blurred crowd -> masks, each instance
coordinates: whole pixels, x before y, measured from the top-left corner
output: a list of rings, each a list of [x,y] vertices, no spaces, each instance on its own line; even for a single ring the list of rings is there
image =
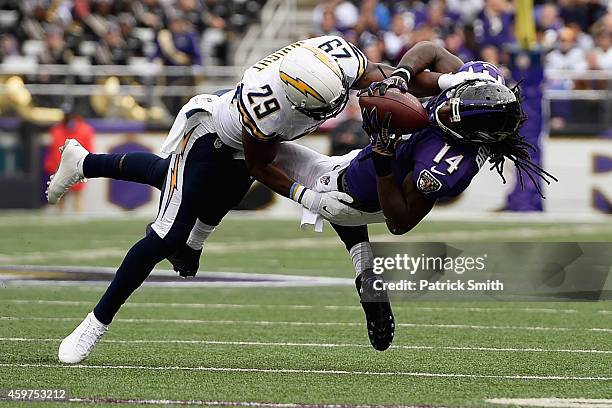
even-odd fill
[[[177,86],[194,86],[200,79],[188,71],[153,78],[132,76],[130,72],[143,73],[157,69],[151,66],[191,67],[201,65],[231,65],[230,45],[234,38],[256,19],[265,0],[0,0],[0,62],[13,67],[28,67],[36,64],[67,65],[81,70],[68,72],[64,75],[40,71],[36,74],[23,76],[24,82],[32,84],[95,84],[104,86],[104,94],[96,94],[89,97],[67,95],[63,92],[53,94],[37,93],[32,95],[32,106],[57,107],[67,102],[76,104],[84,116],[119,117],[144,121],[160,121],[177,113],[183,102],[183,97],[170,95],[152,101],[150,97],[118,97],[118,84],[132,85],[155,84]],[[125,71],[125,75],[91,77],[92,66],[111,66],[129,65],[131,69]],[[13,108],[25,99],[14,96]]]
[[[465,61],[478,59],[494,63],[507,72],[510,55],[508,51],[516,41],[514,33],[515,3],[510,0],[364,0],[359,1],[339,0],[322,0],[313,11],[313,35],[335,34],[343,36],[361,48],[370,60],[395,65],[407,49],[419,41],[428,40],[440,44]],[[534,15],[537,43],[544,52],[544,65],[546,70],[566,70],[578,73],[594,70],[612,71],[612,0],[534,0]],[[580,116],[580,110],[590,110],[592,106],[582,103],[577,110],[571,102],[557,101],[552,104],[552,128],[563,129],[569,115]],[[599,81],[582,81],[566,79],[547,83],[549,89],[605,89],[611,82]],[[353,140],[360,140],[361,135],[357,135]]]
[[[76,57],[88,57],[92,64],[111,65],[128,64],[131,58],[161,58],[166,65],[185,65],[202,64],[203,56],[225,65],[230,64],[229,45],[235,33],[244,31],[258,13],[264,0],[0,0],[0,63],[11,56],[33,55],[39,63],[54,64],[68,64]]]
[[[514,43],[514,2],[509,0],[367,0],[359,1],[337,0],[324,0],[313,11],[314,34],[341,34],[360,46],[372,61],[385,61],[394,64],[411,45],[422,40],[437,41],[464,60],[480,59],[495,63],[503,63],[505,46]],[[547,52],[547,67],[555,69],[584,70],[591,69],[612,70],[612,4],[607,0],[561,0],[553,1],[535,0],[534,14],[536,25],[537,41]]]

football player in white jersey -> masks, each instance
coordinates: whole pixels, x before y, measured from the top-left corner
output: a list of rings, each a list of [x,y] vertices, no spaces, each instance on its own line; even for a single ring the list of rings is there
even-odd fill
[[[142,283],[157,263],[166,258],[186,252],[200,254],[203,242],[231,209],[240,202],[255,178],[276,192],[297,202],[310,211],[338,224],[361,213],[349,205],[353,200],[349,195],[337,191],[317,192],[300,184],[274,163],[281,142],[293,140],[313,131],[325,120],[338,114],[345,106],[350,89],[362,89],[373,85],[383,94],[389,86],[418,95],[434,95],[450,83],[464,81],[465,77],[458,74],[438,74],[453,71],[457,58],[431,43],[420,43],[405,54],[400,68],[369,62],[361,51],[340,37],[325,36],[297,42],[263,59],[248,69],[235,89],[220,95],[198,95],[180,110],[162,150],[171,156],[166,160],[152,154],[108,155],[90,154],[75,141],[70,140],[64,145],[61,162],[48,187],[48,201],[55,204],[73,184],[86,178],[107,177],[137,181],[152,179],[151,183],[162,190],[159,212],[150,232],[130,249],[107,290],[91,313],[60,345],[58,356],[62,362],[77,363],[87,357],[121,306]],[[159,168],[166,174],[159,178]]]

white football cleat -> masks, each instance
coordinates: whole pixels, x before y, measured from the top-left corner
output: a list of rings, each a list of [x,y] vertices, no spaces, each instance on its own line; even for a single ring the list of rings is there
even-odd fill
[[[79,144],[75,139],[68,139],[60,149],[61,155],[60,163],[55,174],[51,175],[46,193],[49,204],[56,204],[71,187],[75,184],[82,181],[86,181],[82,169],[83,160],[89,153],[86,149]]]
[[[85,359],[89,355],[93,348],[106,332],[108,326],[98,321],[91,311],[80,325],[68,336],[61,342],[58,352],[58,357],[61,362],[72,364],[78,363]]]

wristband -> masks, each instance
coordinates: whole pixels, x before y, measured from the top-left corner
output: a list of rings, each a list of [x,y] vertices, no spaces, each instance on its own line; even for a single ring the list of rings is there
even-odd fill
[[[317,193],[310,189],[303,186],[296,182],[291,186],[289,197],[293,200],[300,204],[305,208],[314,213],[318,213],[320,208],[322,197],[321,193]]]
[[[410,68],[406,67],[401,67],[396,69],[396,70],[392,72],[391,76],[397,76],[402,78],[407,82],[405,83],[409,83],[411,78],[413,75]]]
[[[302,199],[307,189],[303,186],[297,182],[293,182],[295,183],[291,186],[289,194],[289,198],[301,204],[302,203]]]
[[[392,172],[392,156],[384,155],[377,153],[373,151],[371,158],[373,162],[375,170],[377,176],[382,177],[389,176]]]

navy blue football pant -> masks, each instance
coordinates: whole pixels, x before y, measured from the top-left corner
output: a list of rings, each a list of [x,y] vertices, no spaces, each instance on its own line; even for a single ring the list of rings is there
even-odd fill
[[[217,137],[214,133],[190,140],[188,136],[181,154],[176,154],[165,160],[151,153],[110,154],[104,155],[90,154],[84,159],[83,170],[85,178],[106,177],[146,184],[162,189],[160,210],[152,231],[129,250],[111,283],[94,310],[94,314],[101,323],[109,324],[123,303],[146,279],[156,264],[172,254],[186,242],[197,219],[206,224],[216,226],[226,214],[242,200],[253,181],[248,172],[244,160],[233,159],[234,150],[215,141]]]

